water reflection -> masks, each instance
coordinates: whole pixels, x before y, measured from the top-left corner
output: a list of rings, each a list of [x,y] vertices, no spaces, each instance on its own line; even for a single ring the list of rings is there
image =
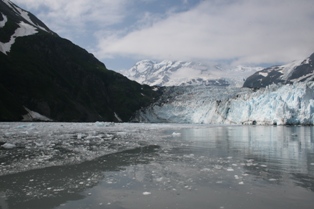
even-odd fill
[[[274,127],[254,126],[225,126],[208,129],[200,129],[184,130],[182,138],[187,141],[194,141],[193,147],[205,147],[209,149],[208,154],[221,157],[231,156],[240,159],[242,165],[246,172],[255,176],[258,181],[262,179],[267,181],[272,180],[278,184],[289,175],[293,178],[294,182],[299,186],[313,190],[314,164],[314,145],[313,141],[314,135],[314,127],[301,127],[293,126],[289,127],[283,126]]]
[[[0,177],[0,208],[147,208],[240,208],[244,209],[255,208],[308,208],[314,204],[313,194],[314,190],[314,127],[230,126],[196,126],[192,128],[174,129],[169,128],[150,133],[160,136],[150,143],[157,144],[109,155],[77,165],[54,167]],[[175,131],[181,134],[171,134]]]
[[[25,209],[46,208],[54,208],[68,201],[80,200],[85,197],[81,192],[89,188],[96,186],[101,180],[105,178],[106,172],[116,171],[120,171],[131,165],[142,164],[147,164],[159,148],[160,147],[153,145],[152,145],[129,150],[114,154],[104,156],[92,161],[86,162],[76,165],[52,167],[36,170],[0,177],[0,208],[4,209],[11,208],[17,209],[21,208]]]

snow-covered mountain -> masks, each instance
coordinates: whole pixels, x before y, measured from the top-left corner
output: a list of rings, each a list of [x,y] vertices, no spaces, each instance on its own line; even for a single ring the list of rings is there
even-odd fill
[[[141,122],[160,122],[183,123],[225,124],[257,124],[280,125],[288,124],[293,125],[314,125],[314,81],[300,82],[292,84],[280,85],[273,84],[264,88],[262,88],[256,91],[248,88],[222,87],[197,86],[175,87],[168,88],[161,98],[155,103],[148,108],[139,111],[134,120]]]
[[[235,86],[242,86],[245,79],[249,76],[262,69],[263,68],[257,67],[249,67],[239,66],[232,68],[227,66],[219,65],[210,65],[199,63],[194,62],[174,61],[166,61],[156,62],[148,60],[144,60],[136,63],[133,67],[126,71],[122,73],[130,79],[142,84],[146,84],[152,86],[172,86],[195,85],[201,85],[224,86],[232,85]]]
[[[314,52],[311,56],[305,59],[294,61],[290,63],[284,65],[267,68],[260,71],[247,78],[243,86],[251,88],[259,88],[267,86],[273,83],[277,84],[281,83],[284,84],[298,82],[303,82],[307,81],[314,80]]]

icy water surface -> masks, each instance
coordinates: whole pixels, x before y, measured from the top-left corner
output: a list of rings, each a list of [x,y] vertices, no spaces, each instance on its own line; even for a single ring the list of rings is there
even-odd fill
[[[114,209],[161,208],[171,208],[256,209],[262,208],[307,209],[313,208],[314,202],[314,127],[254,126],[219,126],[160,124],[120,124],[98,123],[83,124],[49,123],[0,123],[0,141],[2,145],[0,149],[0,209],[7,209],[53,209],[88,208],[93,209],[110,208]]]

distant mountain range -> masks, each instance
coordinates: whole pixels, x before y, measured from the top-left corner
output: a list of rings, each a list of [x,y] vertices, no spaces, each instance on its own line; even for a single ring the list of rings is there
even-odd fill
[[[174,61],[166,61],[156,62],[149,60],[138,61],[133,67],[126,71],[121,72],[130,79],[142,84],[146,84],[152,86],[183,86],[196,85],[219,86],[232,86],[254,88],[262,88],[272,84],[284,84],[314,80],[314,52],[312,55],[305,59],[294,61],[284,65],[265,68],[257,67],[247,67],[241,66],[233,67],[229,67],[225,65],[208,65],[194,62]]]
[[[149,104],[160,94],[147,85],[141,85],[113,71],[108,70],[106,66],[85,50],[67,40],[60,37],[52,31],[41,21],[32,14],[22,9],[15,4],[8,0],[0,0],[0,121],[41,120],[66,121],[94,121],[98,120],[109,121],[128,121],[135,111]]]
[[[269,67],[259,71],[247,78],[243,86],[251,88],[261,88],[265,87],[274,83],[277,84],[281,83],[282,84],[287,84],[297,82],[302,82],[314,80],[314,52],[311,56],[305,59],[301,60],[294,61],[285,65]]]
[[[249,67],[239,66],[231,68],[231,67],[220,65],[209,65],[201,63],[180,61],[166,61],[156,62],[149,60],[145,60],[138,62],[131,68],[125,72],[121,72],[130,79],[142,84],[146,84],[152,86],[173,86],[196,85],[202,85],[225,86],[231,85],[236,86],[242,86],[245,79],[249,76],[258,71],[263,69],[260,67]]]

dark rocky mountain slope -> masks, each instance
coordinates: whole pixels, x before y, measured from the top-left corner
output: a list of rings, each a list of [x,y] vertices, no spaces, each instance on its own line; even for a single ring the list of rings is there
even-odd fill
[[[136,110],[151,103],[158,96],[158,92],[146,85],[141,85],[113,71],[107,69],[106,66],[85,50],[67,40],[60,37],[53,32],[32,14],[23,10],[8,0],[0,0],[0,121],[19,121],[28,113],[26,109],[34,111],[55,121],[94,121],[98,120],[109,121],[128,121]]]

